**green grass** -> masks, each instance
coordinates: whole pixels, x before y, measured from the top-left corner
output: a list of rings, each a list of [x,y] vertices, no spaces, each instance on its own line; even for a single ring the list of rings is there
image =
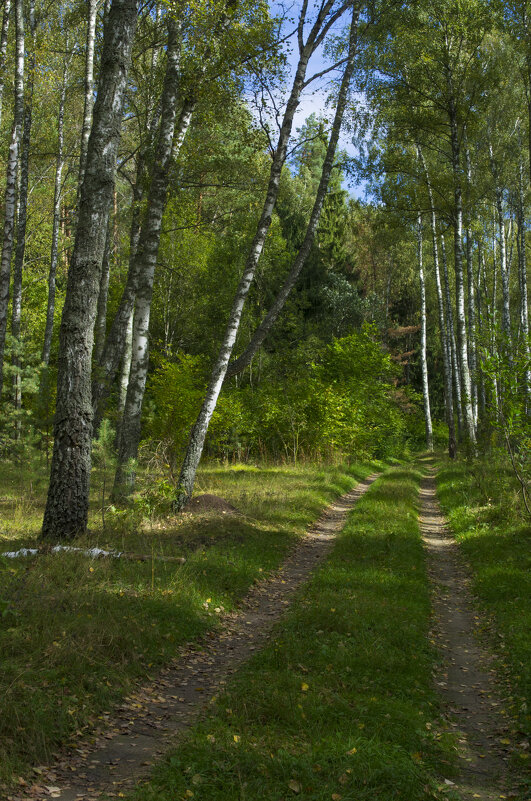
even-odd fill
[[[531,524],[525,516],[515,480],[507,466],[497,458],[473,462],[444,463],[438,475],[438,494],[449,523],[472,569],[473,590],[482,608],[490,616],[485,620],[496,651],[500,656],[500,665],[508,675],[513,691],[511,698],[511,710],[517,717],[522,730],[519,740],[529,735],[531,719],[531,636]],[[521,751],[516,760],[528,760],[527,752]]]
[[[155,771],[152,781],[134,794],[135,801],[173,801],[190,798],[196,801],[279,801],[297,797],[310,801],[389,801],[395,799],[414,801],[438,797],[442,778],[453,775],[453,747],[438,729],[438,707],[432,684],[433,654],[428,635],[430,612],[429,589],[417,519],[419,472],[412,468],[396,468],[380,479],[358,503],[330,557],[301,592],[277,628],[271,643],[241,669],[208,718],[193,727],[180,746]]]
[[[270,467],[257,470],[213,468],[200,471],[197,490],[221,495],[238,507],[243,516],[206,515],[159,519],[152,514],[142,521],[142,515],[150,511],[143,495],[130,513],[109,515],[113,525],[102,531],[97,511],[99,486],[96,481],[91,512],[92,534],[75,543],[147,554],[186,557],[185,565],[155,560],[144,563],[107,559],[94,561],[81,555],[64,553],[16,560],[0,559],[0,780],[6,781],[31,765],[49,760],[55,749],[128,692],[136,681],[144,679],[173,657],[179,645],[218,625],[217,606],[232,610],[253,582],[277,567],[325,504],[349,489],[373,467],[358,464],[349,467]],[[0,551],[34,545],[41,521],[47,482],[44,471],[3,464],[0,479],[0,500],[3,508]]]

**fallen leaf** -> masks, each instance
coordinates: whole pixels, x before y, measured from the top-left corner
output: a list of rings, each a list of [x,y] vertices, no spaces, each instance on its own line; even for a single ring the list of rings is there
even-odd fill
[[[233,739],[235,743],[238,743],[240,740],[240,736],[238,735],[233,735]]]
[[[296,794],[300,793],[302,788],[299,782],[293,779],[288,783],[289,788]]]
[[[303,692],[307,692],[309,688],[309,685],[306,683],[302,683],[301,686],[301,691]]]
[[[346,752],[349,755],[355,755],[353,754],[357,753],[357,748],[353,747],[353,748]]]

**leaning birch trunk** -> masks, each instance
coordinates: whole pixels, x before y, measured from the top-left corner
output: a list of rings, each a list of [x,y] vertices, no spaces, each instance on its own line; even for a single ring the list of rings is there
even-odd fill
[[[87,530],[91,460],[92,414],[91,391],[91,370],[94,324],[109,211],[113,190],[125,92],[132,45],[136,28],[138,0],[113,0],[105,28],[98,93],[88,147],[84,181],[82,186],[74,250],[68,274],[67,287],[60,332],[56,414],[54,424],[54,444],[49,488],[42,532],[44,538],[54,540],[73,537]]]
[[[437,223],[431,183],[425,159],[420,147],[417,143],[417,152],[423,168],[428,194],[430,209],[430,217],[432,237],[432,246],[438,305],[440,339],[443,362],[446,417],[449,432],[448,449],[449,457],[453,459],[457,455],[457,450],[453,403],[452,375],[450,342],[447,328],[445,323],[444,300],[440,276],[440,271],[437,232]]]
[[[14,351],[12,359],[12,364],[14,369],[13,382],[13,405],[15,410],[20,410],[22,401],[20,367],[21,369],[20,341],[22,298],[22,286],[26,239],[28,191],[29,187],[29,156],[31,136],[34,87],[36,31],[35,22],[35,5],[34,0],[30,0],[29,7],[29,19],[31,38],[31,53],[28,66],[27,96],[25,104],[23,131],[21,146],[18,207],[15,255],[13,269],[12,310],[11,319],[11,333],[13,340]],[[16,420],[16,439],[20,437],[20,419]]]
[[[56,280],[61,209],[61,197],[62,177],[64,166],[64,122],[67,74],[70,59],[65,59],[61,85],[58,119],[58,144],[55,174],[54,193],[52,236],[48,282],[47,312],[41,360],[46,369],[49,364],[55,312]]]
[[[161,120],[145,216],[140,235],[135,261],[135,270],[139,277],[136,288],[135,308],[133,321],[132,356],[125,406],[120,429],[118,459],[113,492],[114,497],[126,494],[134,485],[134,471],[126,469],[127,463],[136,458],[140,436],[141,413],[149,361],[149,323],[154,277],[160,241],[163,215],[166,207],[176,119],[180,73],[179,69],[181,32],[177,23],[168,17],[168,31],[167,62],[161,104]]]
[[[430,404],[427,359],[426,301],[426,297],[423,264],[423,247],[422,224],[422,217],[420,212],[418,212],[417,221],[417,248],[418,266],[420,289],[421,311],[421,347],[420,351],[422,382],[423,400],[425,423],[426,447],[429,452],[433,452],[433,433]]]
[[[84,177],[86,165],[88,144],[91,128],[94,99],[94,66],[95,36],[98,4],[98,0],[88,0],[87,7],[87,29],[85,55],[84,107],[80,145],[80,154],[78,184],[78,199]]]
[[[442,258],[447,326],[446,324],[448,358],[451,369],[455,389],[456,407],[459,437],[461,438],[464,425],[463,419],[461,383],[458,354],[455,334],[453,308],[449,280],[445,240],[444,235],[441,238],[441,250]]]
[[[267,192],[262,211],[246,263],[233,303],[219,353],[214,365],[201,409],[192,429],[176,490],[174,505],[180,511],[191,497],[197,470],[201,457],[208,428],[227,370],[238,331],[245,302],[252,283],[270,225],[280,186],[280,177],[286,158],[295,113],[304,87],[307,68],[310,57],[322,40],[323,33],[320,29],[333,3],[329,2],[323,4],[305,44],[303,40],[306,4],[304,2],[298,27],[299,59],[291,91],[284,114],[277,145],[273,156]],[[353,7],[352,27],[359,12]]]
[[[321,176],[312,211],[303,242],[290,271],[266,316],[253,335],[249,343],[242,354],[228,366],[225,379],[232,377],[250,365],[256,353],[263,343],[273,326],[298,278],[309,255],[314,242],[333,167],[338,140],[347,103],[349,89],[354,69],[357,40],[357,14],[352,22],[348,59],[337,98],[335,115],[330,137],[322,168]]]
[[[3,243],[0,261],[0,393],[3,385],[3,369],[10,286],[11,264],[14,241],[16,208],[17,204],[17,177],[19,162],[19,154],[24,114],[24,33],[23,0],[15,0],[15,17],[16,39],[14,113],[11,138],[7,163],[5,193]]]
[[[460,160],[460,146],[457,121],[457,113],[451,73],[449,68],[447,74],[448,96],[448,115],[450,130],[454,199],[454,264],[455,270],[456,294],[457,337],[459,352],[464,420],[467,436],[474,450],[476,443],[476,435],[472,402],[472,391],[468,357],[467,331],[465,309],[463,266],[463,213]]]
[[[117,419],[115,445],[117,451],[119,450],[120,444],[121,428],[126,401],[132,357],[133,331],[134,310],[132,308],[126,331],[119,384],[119,394],[117,412]]]
[[[5,0],[3,12],[2,23],[0,34],[0,125],[1,125],[3,105],[3,97],[5,85],[5,78],[6,58],[8,38],[11,4],[11,0]]]

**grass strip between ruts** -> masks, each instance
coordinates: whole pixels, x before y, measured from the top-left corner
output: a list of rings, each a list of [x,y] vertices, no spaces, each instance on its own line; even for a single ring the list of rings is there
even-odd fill
[[[157,767],[150,782],[135,792],[136,801],[180,801],[236,801],[281,801],[297,797],[314,801],[375,801],[431,799],[448,788],[440,778],[452,774],[451,743],[436,731],[437,701],[432,685],[433,654],[429,639],[430,599],[417,515],[420,472],[414,468],[396,468],[379,479],[355,507],[329,558],[302,591],[275,631],[272,642],[239,671],[225,694],[216,700],[208,717],[194,726],[180,746]]]

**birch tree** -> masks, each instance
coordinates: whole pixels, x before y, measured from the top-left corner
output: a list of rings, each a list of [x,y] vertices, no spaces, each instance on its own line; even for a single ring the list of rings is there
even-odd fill
[[[122,117],[122,108],[137,18],[137,0],[113,0],[105,26],[99,85],[88,146],[85,173],[81,190],[75,244],[68,275],[67,289],[60,330],[57,401],[54,429],[54,444],[49,488],[42,532],[44,538],[54,540],[73,537],[85,531],[87,526],[91,460],[92,418],[91,385],[91,368],[94,324],[108,217],[113,188]]]
[[[332,25],[351,7],[352,11],[351,34],[350,43],[354,37],[359,10],[352,2],[337,4],[330,0],[322,3],[305,40],[305,26],[307,21],[308,3],[303,3],[297,27],[297,37],[299,57],[291,90],[281,124],[278,142],[273,154],[268,187],[262,211],[230,313],[220,350],[213,368],[202,406],[197,419],[192,429],[176,490],[175,507],[181,510],[191,496],[209,424],[216,405],[227,370],[238,331],[245,302],[250,289],[270,225],[280,186],[280,178],[286,158],[295,112],[305,85],[308,65],[311,56],[323,42]]]

